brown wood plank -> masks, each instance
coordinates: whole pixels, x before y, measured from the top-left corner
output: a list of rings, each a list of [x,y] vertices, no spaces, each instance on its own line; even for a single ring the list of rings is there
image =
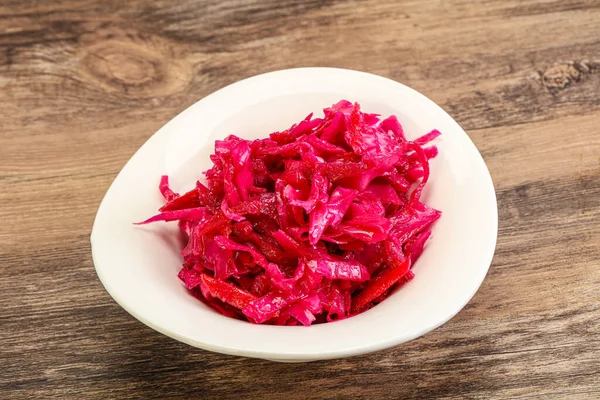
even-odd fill
[[[0,360],[0,398],[253,398],[260,399],[299,398],[596,399],[600,396],[600,58],[600,0],[374,1],[241,1],[58,0],[50,2],[6,0],[0,2]],[[500,221],[497,253],[485,283],[467,307],[446,325],[410,343],[371,355],[291,366],[200,351],[167,338],[140,324],[111,300],[94,273],[88,239],[97,206],[116,174],[138,147],[169,119],[200,98],[232,82],[264,71],[303,66],[333,66],[363,70],[390,77],[421,91],[446,109],[468,132],[487,162],[497,190]]]

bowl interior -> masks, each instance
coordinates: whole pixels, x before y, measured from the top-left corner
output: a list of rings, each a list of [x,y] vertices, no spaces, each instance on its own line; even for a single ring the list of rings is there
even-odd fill
[[[497,212],[493,186],[483,160],[466,134],[442,109],[420,94],[394,81],[361,72],[323,68],[311,68],[275,72],[240,81],[203,99],[179,115],[162,128],[134,155],[115,180],[99,208],[92,235],[92,250],[97,273],[111,296],[132,315],[162,333],[197,347],[226,353],[288,361],[295,361],[337,357],[373,351],[410,340],[442,324],[458,312],[472,297],[484,278],[492,258],[497,233]],[[190,188],[211,163],[208,157],[212,152],[214,140],[233,134],[248,139],[263,137],[273,131],[285,129],[312,112],[321,117],[321,110],[342,99],[359,102],[363,110],[384,115],[396,114],[410,140],[436,128],[443,133],[436,143],[441,153],[431,163],[431,177],[423,196],[425,202],[443,212],[422,256],[414,267],[415,279],[378,306],[360,315],[339,322],[303,327],[260,326],[224,317],[214,312],[189,294],[177,277],[181,262],[180,251],[182,245],[176,224],[157,224],[141,227],[131,224],[153,215],[163,202],[157,188],[160,175],[169,173],[174,189],[182,191]]]

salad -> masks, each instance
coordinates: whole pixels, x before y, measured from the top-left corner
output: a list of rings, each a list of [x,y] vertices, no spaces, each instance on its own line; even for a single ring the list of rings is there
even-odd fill
[[[283,325],[309,325],[340,320],[365,311],[383,301],[395,290],[413,279],[412,267],[419,258],[431,233],[432,225],[442,214],[420,201],[421,193],[429,178],[429,160],[438,154],[437,147],[428,144],[441,134],[436,129],[413,141],[407,140],[398,119],[393,115],[381,120],[380,115],[362,112],[359,104],[343,100],[324,110],[324,118],[314,118],[312,114],[290,128],[257,140],[245,140],[232,135],[215,143],[215,151],[210,157],[214,166],[205,172],[205,180],[197,182],[194,189],[184,194],[176,194],[170,189],[167,175],[161,178],[159,188],[165,200],[158,214],[139,224],[161,221],[177,221],[186,239],[186,245],[182,250],[183,264],[179,277],[191,293],[208,306],[226,316],[260,324]]]

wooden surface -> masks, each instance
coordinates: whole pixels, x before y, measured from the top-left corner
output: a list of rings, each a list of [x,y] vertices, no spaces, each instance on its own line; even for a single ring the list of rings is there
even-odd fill
[[[600,1],[553,0],[427,1],[215,1],[0,0],[0,399],[244,398],[485,399],[599,399],[600,389]],[[310,364],[290,365],[220,355],[188,347],[147,328],[121,309],[107,294],[94,273],[88,240],[96,208],[114,177],[137,148],[164,123],[198,99],[230,83],[265,71],[302,66],[332,66],[363,70],[401,81],[436,101],[464,127],[485,158],[497,190],[500,223],[496,255],[487,278],[470,304],[446,325],[408,344],[370,355]]]

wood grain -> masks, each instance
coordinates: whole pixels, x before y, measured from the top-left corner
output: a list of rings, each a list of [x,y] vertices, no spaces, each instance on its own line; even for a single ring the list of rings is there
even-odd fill
[[[0,362],[0,397],[11,399],[241,398],[488,399],[598,399],[600,388],[600,0],[378,1],[238,1],[58,0],[53,2],[5,0],[0,2]],[[371,355],[300,365],[288,365],[226,356],[197,350],[160,335],[133,319],[106,294],[95,274],[90,256],[89,235],[95,211],[108,186],[133,152],[164,123],[196,100],[230,83],[261,72],[300,66],[334,66],[368,71],[398,80],[424,93],[443,107],[466,129],[487,162],[497,190],[500,221],[497,251],[487,279],[469,305],[448,324],[410,343]]]

